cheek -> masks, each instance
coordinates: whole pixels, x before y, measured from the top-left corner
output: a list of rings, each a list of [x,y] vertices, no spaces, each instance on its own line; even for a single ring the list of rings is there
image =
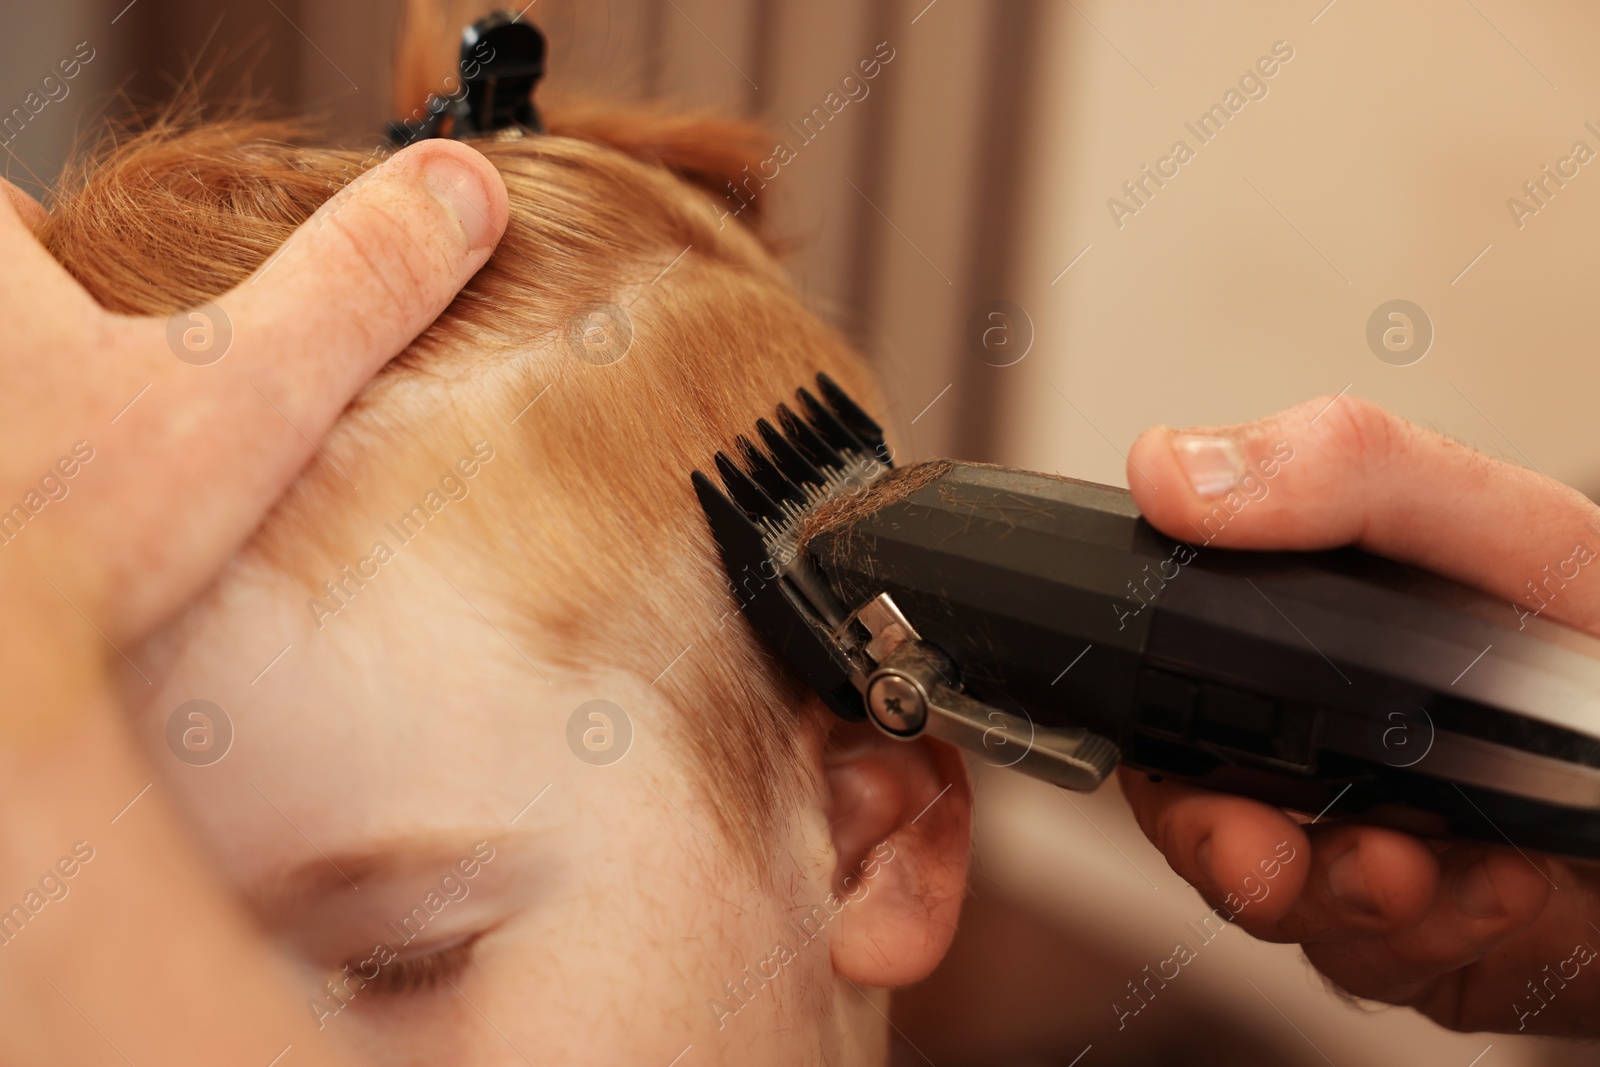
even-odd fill
[[[650,772],[648,751],[633,772],[654,781],[618,780],[608,796],[621,818],[579,865],[586,883],[566,903],[572,918],[541,936],[564,939],[566,959],[582,958],[587,978],[572,988],[605,989],[611,1006],[570,1004],[572,1013],[598,1010],[581,1029],[600,1024],[607,1010],[623,1011],[636,1026],[684,1034],[683,1041],[668,1051],[667,1061],[691,1040],[699,1048],[750,1046],[745,1062],[798,1062],[790,1042],[807,1041],[806,1028],[816,1023],[817,991],[831,980],[827,928],[812,936],[791,920],[823,901],[828,890],[824,864],[814,862],[819,838],[802,825],[772,852],[779,870],[793,873],[777,880],[793,899],[780,899],[759,885],[759,874],[722,838],[706,805],[671,788],[671,778]],[[587,797],[584,804],[592,812],[600,797]],[[663,764],[677,764],[675,757],[663,754]]]
[[[559,799],[567,808],[552,807],[539,831],[552,845],[526,909],[482,941],[472,966],[457,980],[461,993],[504,1035],[499,1036],[447,986],[436,1008],[382,1025],[380,1020],[363,1020],[362,1043],[397,1062],[518,1063],[507,1042],[534,1063],[669,1063],[686,1045],[707,1053],[698,1063],[803,1063],[815,1040],[806,1027],[817,1019],[816,992],[830,974],[826,936],[803,948],[787,924],[785,903],[749,886],[720,837],[711,845],[713,830],[702,806],[669,788],[672,777],[659,778],[666,800],[640,776],[606,776],[598,793],[571,781],[555,786],[539,807]],[[799,951],[785,964],[773,947],[785,939]]]

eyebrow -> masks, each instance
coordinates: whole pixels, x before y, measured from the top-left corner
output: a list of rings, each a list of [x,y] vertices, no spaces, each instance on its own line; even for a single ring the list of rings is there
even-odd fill
[[[473,852],[478,844],[486,841],[498,851],[504,841],[504,833],[486,831],[473,834],[391,838],[357,848],[328,853],[318,849],[319,854],[282,872],[269,873],[245,890],[244,895],[253,913],[265,917],[296,911],[309,903],[340,894],[357,894],[366,883],[422,876],[433,880],[448,874],[460,875],[458,864],[462,861],[482,862]]]

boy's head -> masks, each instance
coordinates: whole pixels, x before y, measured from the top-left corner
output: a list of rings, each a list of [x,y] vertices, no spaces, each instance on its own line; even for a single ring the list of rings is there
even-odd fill
[[[547,115],[552,136],[479,143],[507,179],[512,221],[495,256],[452,307],[350,407],[301,478],[208,596],[145,649],[156,682],[142,719],[172,791],[183,801],[222,868],[303,970],[308,1014],[365,1047],[426,1062],[642,1062],[729,1063],[881,1059],[886,1027],[876,991],[926,975],[953,935],[965,873],[970,798],[959,756],[935,741],[901,744],[837,723],[779,672],[739,617],[687,477],[821,369],[860,397],[874,394],[858,356],[799,303],[756,234],[709,195],[767,147],[742,126],[662,115],[596,111]],[[136,137],[70,180],[42,237],[68,268],[113,310],[176,313],[245,281],[319,205],[316,225],[339,226],[336,192],[363,164],[361,154],[291,148],[280,128],[238,122]],[[231,729],[231,748],[206,747]]]

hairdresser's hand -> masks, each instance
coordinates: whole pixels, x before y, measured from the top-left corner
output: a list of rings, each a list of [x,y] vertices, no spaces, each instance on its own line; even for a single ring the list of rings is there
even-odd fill
[[[373,169],[296,234],[266,270],[220,299],[208,325],[231,324],[232,344],[208,359],[206,322],[181,316],[173,345],[167,320],[123,317],[103,312],[33,238],[44,212],[8,185],[0,205],[0,603],[0,1002],[7,1004],[0,1063],[236,1063],[342,1064],[335,1038],[318,1033],[267,945],[200,859],[122,721],[104,668],[135,671],[119,654],[202,589],[266,513],[356,391],[434,319],[490,254],[507,221],[506,193],[498,174],[479,154],[453,141],[428,141]],[[87,857],[68,884],[54,872]]]
[[[1267,805],[1124,772],[1121,783],[1143,828],[1174,869],[1216,905],[1241,888],[1282,841],[1291,842],[1300,857],[1275,877],[1270,893],[1238,914],[1238,925],[1264,940],[1302,942],[1310,961],[1344,990],[1362,997],[1411,1006],[1451,1029],[1600,1036],[1600,962],[1586,946],[1600,947],[1600,878],[1594,870],[1508,849],[1431,843],[1393,831],[1324,821],[1312,828]],[[1235,514],[1211,544],[1228,548],[1317,549],[1351,544],[1470,583],[1520,606],[1527,600],[1526,582],[1574,555],[1575,545],[1600,551],[1600,510],[1577,492],[1526,469],[1494,460],[1358,399],[1316,400],[1255,424],[1185,432],[1148,430],[1129,452],[1129,480],[1138,504],[1153,524],[1175,537],[1185,538],[1227,494],[1229,479],[1269,458],[1279,441],[1294,451],[1267,482],[1270,491]],[[1600,634],[1600,568],[1584,568],[1543,611],[1543,616]],[[1559,970],[1577,979],[1541,985]],[[1542,1001],[1530,994],[1529,981],[1541,987]]]
[[[102,312],[29,234],[41,211],[13,190],[0,208],[0,311],[6,335],[0,366],[0,509],[24,508],[4,531],[0,568],[25,555],[39,583],[48,580],[117,645],[136,637],[194,593],[253,529],[357,390],[433,320],[488,257],[508,218],[504,189],[497,173],[476,151],[439,139],[413,148],[372,169],[316,215],[260,273],[216,301],[222,314],[136,319]],[[51,500],[56,481],[65,484],[67,499]]]

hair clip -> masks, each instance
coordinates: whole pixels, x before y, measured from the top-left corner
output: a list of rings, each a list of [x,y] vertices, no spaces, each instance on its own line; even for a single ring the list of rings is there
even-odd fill
[[[422,118],[391,121],[388,138],[399,148],[421,140],[440,136],[458,138],[545,132],[532,95],[546,68],[546,39],[539,29],[508,12],[496,12],[471,24],[463,31],[458,69],[459,81],[448,93],[429,95]]]

